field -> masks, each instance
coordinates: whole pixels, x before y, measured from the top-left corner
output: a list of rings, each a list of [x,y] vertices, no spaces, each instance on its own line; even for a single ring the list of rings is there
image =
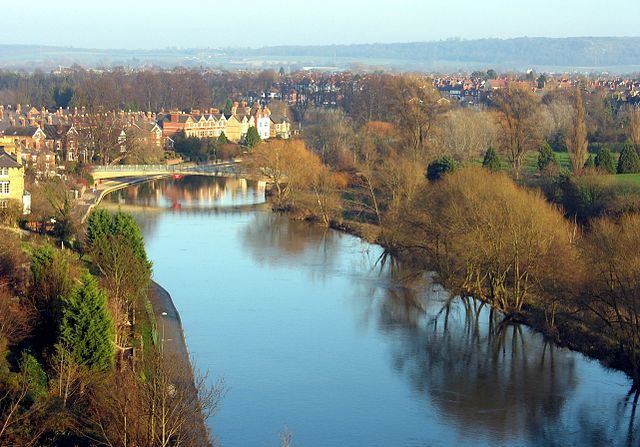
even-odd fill
[[[618,183],[621,184],[627,185],[640,186],[640,174],[619,174],[614,176],[613,176]]]

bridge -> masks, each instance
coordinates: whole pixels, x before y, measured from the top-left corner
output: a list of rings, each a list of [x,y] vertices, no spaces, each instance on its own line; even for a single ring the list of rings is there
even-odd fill
[[[95,181],[126,177],[130,178],[141,177],[152,177],[166,175],[180,175],[185,176],[189,175],[210,176],[233,177],[253,177],[237,162],[233,162],[198,164],[194,163],[182,163],[173,165],[159,164],[131,165],[122,165],[94,166],[92,170],[92,175]]]

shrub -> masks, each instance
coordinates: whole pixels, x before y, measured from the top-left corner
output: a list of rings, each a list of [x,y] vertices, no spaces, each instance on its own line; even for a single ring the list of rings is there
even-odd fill
[[[628,142],[625,145],[618,161],[617,169],[617,173],[622,174],[632,173],[636,173],[640,172],[640,157],[634,147],[632,143]]]
[[[616,174],[616,163],[615,158],[613,154],[608,147],[603,147],[598,153],[595,158],[594,163],[597,168],[606,173],[611,174]]]
[[[426,176],[429,181],[434,181],[438,180],[448,173],[451,173],[459,169],[461,165],[457,160],[450,156],[443,156],[429,164],[426,172]]]
[[[492,171],[500,171],[501,169],[502,162],[501,158],[493,147],[489,147],[486,152],[483,161],[483,167],[484,167]]]
[[[539,171],[542,171],[549,167],[549,166],[558,165],[558,161],[555,153],[547,141],[538,149],[538,158],[537,163]]]

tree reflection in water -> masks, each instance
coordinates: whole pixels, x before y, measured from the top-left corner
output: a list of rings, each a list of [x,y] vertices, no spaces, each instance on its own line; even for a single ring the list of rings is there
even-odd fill
[[[390,279],[384,289],[373,287],[358,292],[360,297],[370,297],[365,308],[367,318],[374,316],[372,309],[377,309],[376,323],[380,331],[390,336],[393,368],[408,380],[413,390],[430,406],[436,408],[438,415],[470,438],[480,436],[499,444],[528,440],[533,445],[636,445],[639,430],[634,416],[638,396],[634,389],[617,407],[617,414],[603,414],[588,402],[582,402],[578,408],[565,408],[577,385],[575,354],[559,348],[528,328],[505,320],[486,305],[472,298],[451,297],[427,275],[393,264],[381,266],[381,273]]]

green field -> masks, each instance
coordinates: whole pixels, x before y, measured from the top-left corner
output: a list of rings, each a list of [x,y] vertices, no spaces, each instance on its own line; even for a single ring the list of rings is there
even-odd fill
[[[535,152],[530,152],[525,155],[523,166],[525,172],[529,174],[535,174],[538,170],[537,159],[538,161],[538,151],[533,151]],[[556,157],[561,167],[565,169],[571,170],[571,163],[568,152],[555,152]]]
[[[623,184],[638,186],[640,186],[640,174],[620,174],[616,175],[612,175],[618,183]]]

